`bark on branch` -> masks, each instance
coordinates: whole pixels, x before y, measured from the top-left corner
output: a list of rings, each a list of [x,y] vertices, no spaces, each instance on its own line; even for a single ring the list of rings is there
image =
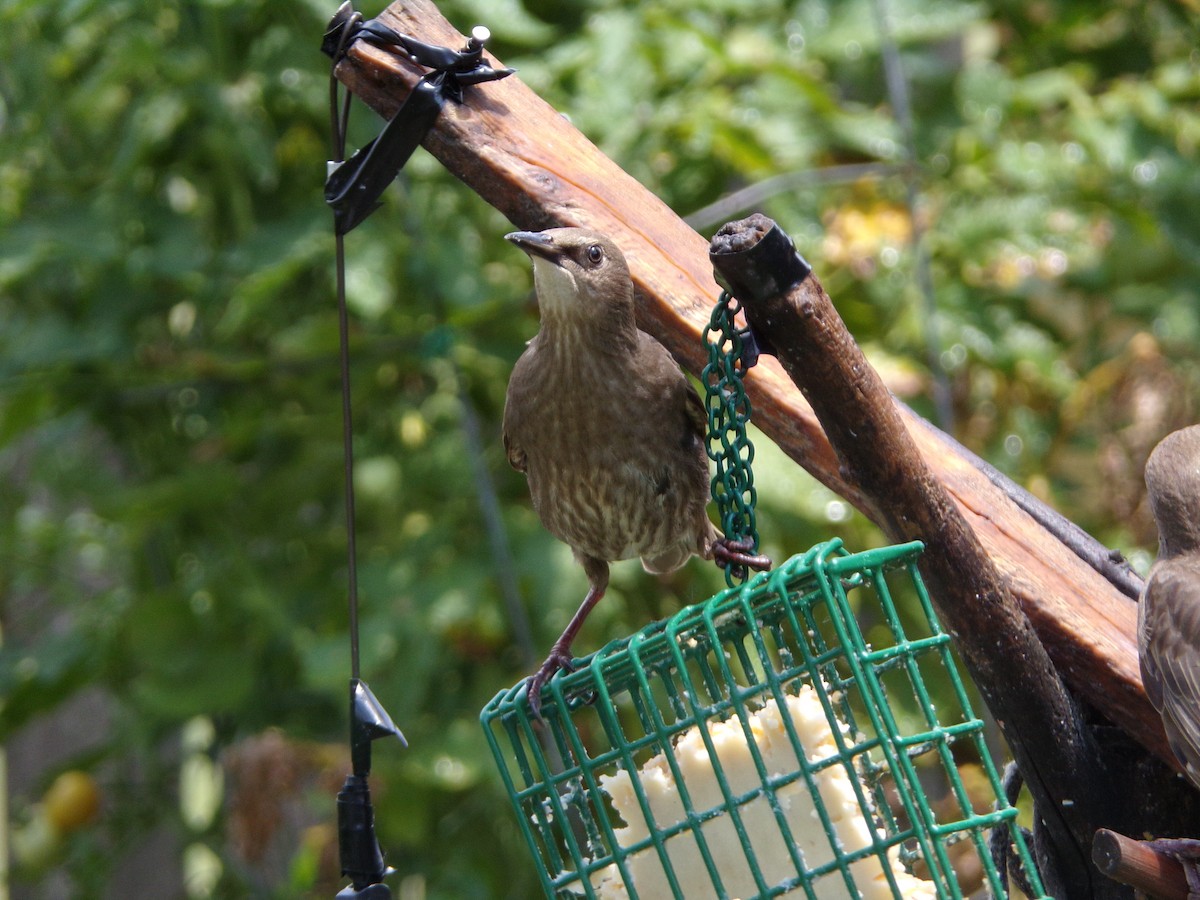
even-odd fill
[[[1092,836],[1098,824],[1111,821],[1112,787],[1098,783],[1094,773],[1100,755],[1075,703],[1011,591],[933,471],[921,457],[890,394],[846,328],[815,274],[807,274],[789,239],[770,220],[758,215],[723,227],[712,241],[710,256],[718,272],[742,304],[754,335],[766,335],[770,349],[813,407],[842,464],[842,473],[865,492],[875,519],[894,543],[920,539],[927,545],[919,565],[943,623],[955,637],[968,669],[1001,727],[1035,799],[1035,812],[1049,833],[1040,850],[1050,849],[1051,858],[1040,866],[1045,877],[1054,871],[1059,882],[1046,888],[1055,896],[1093,897],[1116,893],[1116,888],[1089,865]]]

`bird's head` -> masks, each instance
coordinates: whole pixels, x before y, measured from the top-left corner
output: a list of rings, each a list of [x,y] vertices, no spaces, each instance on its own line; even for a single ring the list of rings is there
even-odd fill
[[[582,228],[556,228],[538,232],[513,232],[505,237],[526,252],[533,260],[535,285],[542,316],[569,320],[599,322],[617,320],[633,327],[633,291],[628,266],[619,248],[607,237]]]
[[[1151,509],[1159,531],[1161,554],[1171,556],[1183,553],[1200,551],[1200,425],[1194,425],[1169,434],[1155,448],[1146,464],[1145,475]]]

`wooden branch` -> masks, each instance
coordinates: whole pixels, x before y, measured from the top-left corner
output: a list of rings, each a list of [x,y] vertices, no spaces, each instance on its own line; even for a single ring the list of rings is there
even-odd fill
[[[1015,597],[942,485],[922,459],[903,422],[899,408],[845,326],[815,274],[810,274],[787,238],[770,219],[757,215],[722,227],[711,243],[710,259],[743,308],[754,335],[767,335],[771,350],[812,405],[851,480],[864,490],[886,535],[896,544],[920,538],[927,546],[919,564],[943,624],[957,638],[958,648],[987,704],[1003,730],[1035,802],[1035,816],[1046,824],[1055,857],[1053,866],[1041,865],[1044,878],[1052,867],[1061,888],[1046,887],[1056,895],[1092,898],[1116,891],[1089,866],[1088,853],[1096,827],[1112,821],[1113,788],[1097,775],[1099,753],[1076,705]]]
[[[1118,833],[1102,828],[1096,833],[1093,843],[1093,860],[1098,869],[1113,880],[1136,888],[1159,900],[1186,900],[1190,896],[1185,871],[1178,860],[1147,846],[1146,842],[1134,840]]]
[[[424,144],[449,170],[524,230],[558,225],[583,225],[612,235],[625,252],[639,293],[639,325],[663,342],[688,370],[698,374],[706,359],[700,336],[718,294],[707,257],[707,243],[660,201],[605,156],[558,113],[524,85],[518,76],[468,89],[463,104],[448,104]],[[1164,760],[1173,761],[1157,714],[1145,699],[1137,666],[1134,603],[1054,537],[985,476],[942,435],[902,406],[898,412],[926,463],[951,496],[992,561],[1018,597],[1055,664],[1072,688],[1103,714]],[[856,483],[844,474],[811,409],[775,361],[767,358],[751,372],[748,384],[758,426],[817,479],[875,519],[879,515]],[[398,57],[358,41],[337,74],[350,89],[384,116],[392,116],[423,72]],[[396,30],[428,42],[459,47],[465,38],[445,21],[430,0],[402,0],[380,17]]]

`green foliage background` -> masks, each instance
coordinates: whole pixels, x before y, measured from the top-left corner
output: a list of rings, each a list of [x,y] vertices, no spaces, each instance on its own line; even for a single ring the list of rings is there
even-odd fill
[[[78,748],[56,747],[33,783],[11,784],[10,825],[26,829],[47,784],[66,767],[91,771],[105,794],[100,818],[34,861],[17,859],[12,883],[27,897],[100,897],[150,835],[169,835],[171,872],[186,845],[192,896],[333,896],[328,825],[340,775],[347,670],[340,429],[330,223],[320,192],[327,150],[327,62],[317,49],[332,7],[314,0],[164,3],[147,0],[2,1],[0,5],[0,618],[0,740],[17,742],[85,697],[105,713]],[[758,206],[790,232],[893,387],[929,415],[930,376],[906,192],[911,182],[936,296],[936,356],[952,387],[959,438],[1097,535],[1145,562],[1155,539],[1141,506],[1140,466],[1158,437],[1195,419],[1200,372],[1200,67],[1194,2],[882,0],[911,83],[916,167],[907,179],[904,136],[883,83],[878,7],[867,0],[663,0],[446,0],[440,8],[461,30],[487,23],[494,51],[614,158],[683,215],[769,176],[797,175]],[[536,893],[475,719],[483,703],[532,667],[505,613],[463,422],[479,425],[484,466],[497,487],[516,580],[532,621],[535,654],[548,646],[585,590],[582,574],[535,520],[521,478],[505,466],[497,435],[508,369],[536,328],[526,259],[500,239],[509,224],[420,151],[375,216],[349,238],[365,676],[411,740],[410,751],[377,744],[378,821],[403,898],[523,898]],[[857,549],[880,539],[844,505],[764,445],[756,469],[766,550],[779,559],[837,532]],[[719,573],[695,564],[666,580],[624,564],[580,645],[593,647],[717,589]],[[216,815],[196,815],[195,787],[180,780],[196,760],[219,760],[228,769]],[[260,791],[281,801],[276,820],[238,777],[252,749],[268,762]],[[256,858],[242,831],[248,825],[272,847]],[[377,122],[360,108],[355,139],[367,140]],[[850,163],[869,172],[849,182],[836,176]]]

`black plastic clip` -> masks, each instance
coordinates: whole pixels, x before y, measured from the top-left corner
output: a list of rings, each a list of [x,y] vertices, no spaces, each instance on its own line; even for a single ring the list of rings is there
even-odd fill
[[[395,870],[386,865],[375,834],[374,815],[368,784],[371,761],[371,742],[382,737],[395,736],[407,747],[407,741],[362,679],[351,678],[351,749],[352,771],[337,796],[339,851],[342,873],[351,878],[351,884],[336,895],[337,900],[389,900],[391,890],[381,881]]]
[[[486,28],[477,25],[462,51],[429,44],[399,33],[375,19],[364,22],[347,0],[333,17],[322,42],[322,50],[338,63],[354,40],[365,40],[380,48],[397,47],[409,61],[432,70],[420,79],[410,95],[379,135],[344,162],[332,164],[325,186],[325,200],[334,210],[335,232],[340,235],[347,234],[380,206],[379,197],[399,172],[433,125],[447,99],[462,102],[463,87],[498,80],[512,74],[512,69],[491,67],[483,58],[484,46],[490,34]]]

